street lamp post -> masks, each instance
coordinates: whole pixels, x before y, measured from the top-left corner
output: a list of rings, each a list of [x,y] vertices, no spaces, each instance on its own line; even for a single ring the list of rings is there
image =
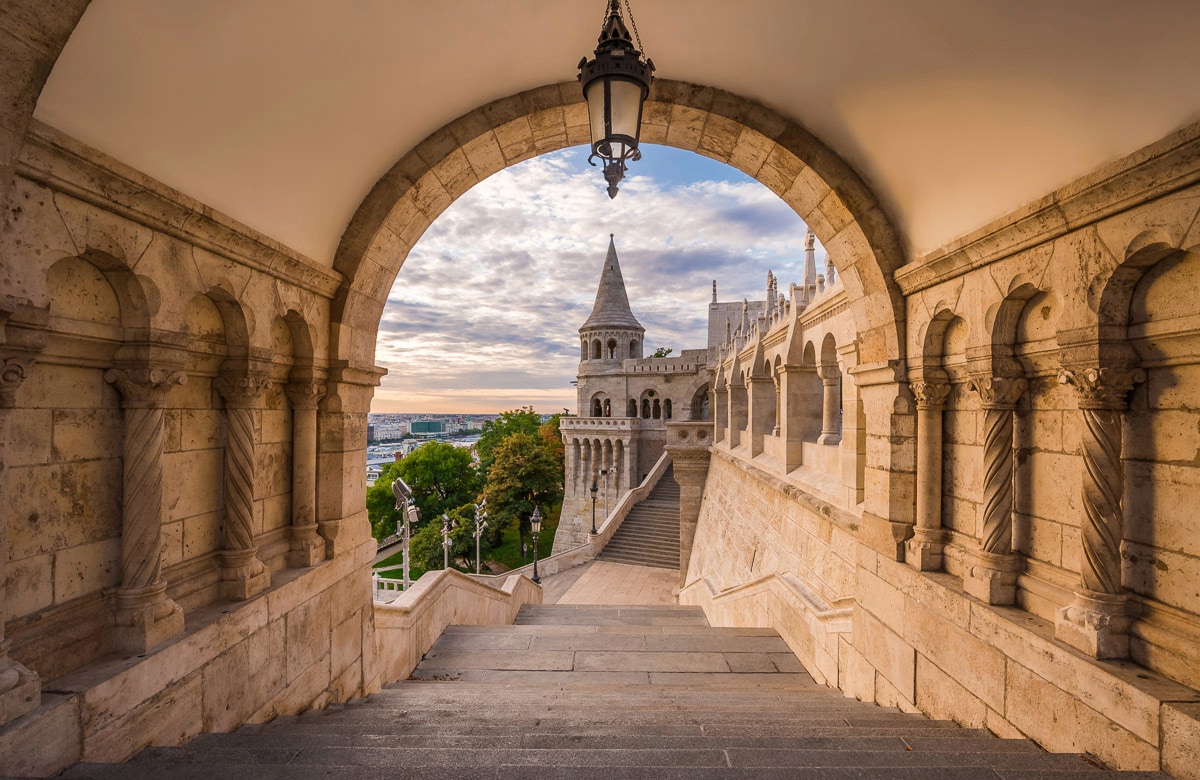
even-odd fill
[[[609,476],[616,470],[610,467],[610,468],[601,469],[600,472],[604,479],[604,515],[606,519],[609,512],[608,494],[609,496]]]
[[[396,500],[395,510],[403,512],[403,524],[400,529],[402,552],[403,587],[406,592],[410,585],[410,556],[411,524],[419,522],[420,518],[420,510],[415,504],[411,489],[402,478],[397,477],[393,482],[392,490]]]
[[[592,521],[591,534],[595,535],[598,533],[596,525],[596,507],[598,487],[595,478],[590,489],[592,509]]]
[[[535,506],[531,519],[531,525],[533,541],[534,570],[532,580],[535,583],[540,584],[541,581],[538,574],[538,540],[541,529],[542,519],[539,509]]]
[[[450,534],[453,529],[457,527],[457,521],[451,519],[447,514],[443,513],[442,517],[443,523],[442,533],[443,539],[442,543],[444,554],[444,569],[449,569],[449,552],[453,544],[451,538]]]
[[[476,573],[478,576],[481,572],[480,540],[484,530],[489,526],[486,520],[487,514],[485,510],[486,504],[486,498],[480,503],[474,505],[475,511],[474,517],[475,525],[474,535],[476,543]]]

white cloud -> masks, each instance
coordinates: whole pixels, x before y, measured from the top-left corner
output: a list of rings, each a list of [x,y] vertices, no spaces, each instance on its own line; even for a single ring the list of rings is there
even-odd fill
[[[572,381],[578,365],[578,328],[590,312],[610,232],[614,234],[632,309],[646,329],[647,347],[668,346],[676,349],[704,347],[712,278],[718,280],[721,300],[763,297],[767,269],[774,269],[783,287],[800,276],[805,226],[770,190],[729,168],[729,179],[673,186],[638,174],[627,177],[616,200],[608,199],[599,170],[587,166],[578,148],[532,159],[497,173],[459,198],[432,224],[409,255],[391,291],[377,342],[376,362],[391,371],[376,393],[372,411],[500,411],[528,403],[545,412],[576,406]]]

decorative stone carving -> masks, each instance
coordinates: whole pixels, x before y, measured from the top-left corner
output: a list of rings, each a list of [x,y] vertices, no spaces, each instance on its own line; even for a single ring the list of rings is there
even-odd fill
[[[213,383],[227,404],[227,437],[225,451],[225,496],[224,549],[221,554],[221,577],[224,596],[236,600],[245,600],[270,586],[270,572],[257,557],[253,537],[253,512],[255,477],[255,414],[271,384],[267,377],[252,374],[234,377],[220,377]]]
[[[1127,597],[1123,593],[1121,574],[1121,544],[1124,532],[1123,496],[1124,472],[1122,458],[1122,417],[1128,394],[1135,384],[1145,380],[1146,374],[1140,368],[1105,368],[1060,371],[1059,382],[1075,386],[1083,424],[1081,451],[1084,464],[1081,494],[1084,515],[1081,527],[1081,585],[1072,604],[1059,610],[1055,636],[1099,658],[1123,658],[1128,656],[1130,616]]]
[[[285,391],[293,410],[292,499],[293,511],[288,562],[294,568],[311,567],[325,558],[325,541],[319,536],[316,516],[317,406],[327,391],[323,384],[312,382],[287,384]]]
[[[0,357],[0,408],[11,408],[14,402],[16,390],[27,377],[34,361],[32,357],[21,356],[19,357]]]
[[[906,561],[919,571],[936,571],[942,567],[945,536],[941,523],[943,430],[941,413],[951,390],[949,383],[920,381],[910,384],[917,406],[916,521],[913,537],[906,541]]]
[[[990,604],[1012,604],[1015,600],[1018,565],[1012,555],[1013,467],[1013,412],[1020,397],[1028,387],[1028,381],[1022,378],[988,376],[971,378],[970,386],[981,398],[985,412],[983,508],[980,550],[966,569],[964,588],[968,593]]]
[[[162,472],[164,409],[170,389],[187,381],[183,372],[170,369],[134,368],[108,370],[104,378],[121,392],[124,411],[123,489],[121,549],[122,581],[116,595],[114,643],[119,651],[141,654],[184,631],[183,609],[166,596],[166,583],[161,579],[162,515]]]

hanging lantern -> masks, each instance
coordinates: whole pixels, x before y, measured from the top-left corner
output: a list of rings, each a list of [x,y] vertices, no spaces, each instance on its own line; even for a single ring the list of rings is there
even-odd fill
[[[581,59],[579,66],[579,79],[588,107],[591,133],[592,151],[588,161],[594,166],[596,157],[601,160],[610,198],[615,198],[628,161],[640,160],[639,141],[643,106],[653,79],[654,63],[642,55],[640,38],[627,0],[626,5],[637,42],[636,48],[621,16],[619,0],[610,0],[593,60]]]

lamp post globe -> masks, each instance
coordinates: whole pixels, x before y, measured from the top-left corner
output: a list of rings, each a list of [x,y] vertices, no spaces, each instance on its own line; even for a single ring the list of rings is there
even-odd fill
[[[643,106],[653,80],[654,64],[640,51],[641,41],[627,1],[626,5],[634,31],[632,37],[621,16],[620,0],[610,0],[593,59],[582,58],[579,64],[579,80],[588,106],[591,135],[590,164],[597,157],[601,160],[610,198],[615,198],[628,161],[640,160],[639,143]]]

